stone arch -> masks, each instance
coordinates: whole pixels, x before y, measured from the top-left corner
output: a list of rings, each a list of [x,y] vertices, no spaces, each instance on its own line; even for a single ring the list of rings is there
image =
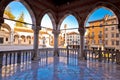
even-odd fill
[[[25,37],[31,39],[31,36],[29,35]]]
[[[4,11],[7,5],[10,5],[8,4],[14,1],[17,1],[22,3],[25,7],[29,13],[31,17],[32,21],[32,24],[36,25],[36,20],[33,10],[31,9],[29,4],[26,4],[28,3],[24,0],[15,0],[7,1],[3,0],[1,4],[0,3],[1,7],[0,5],[1,12],[0,17],[3,17]],[[4,20],[3,21],[4,23]],[[33,28],[33,25],[32,26]]]
[[[81,26],[79,26],[81,22],[81,20],[78,14],[73,11],[66,11],[60,19],[58,24],[58,28],[56,29],[60,30],[60,27],[65,18],[69,15],[70,15],[74,16],[78,23],[78,28]]]
[[[32,20],[32,25],[33,23],[32,27],[36,27],[33,25],[36,25],[36,19],[33,11],[31,7],[30,9],[30,5],[26,4],[28,3],[24,1],[26,0],[20,0],[20,1],[25,7],[28,11],[30,15]]]
[[[25,37],[27,38],[27,43],[30,44],[31,44],[32,40],[31,41],[32,37],[29,35]]]
[[[2,26],[2,28],[6,28],[9,32],[11,32],[11,28],[10,27],[7,23],[3,23]]]
[[[21,35],[20,38],[22,44],[24,44],[26,41],[26,36],[25,35]]]
[[[49,14],[47,15],[49,16],[53,26],[53,29],[56,29],[56,23],[55,19],[56,21],[55,14],[52,10],[48,9],[49,10],[45,10],[40,16],[40,24],[41,22],[41,21],[45,14]]]
[[[16,34],[14,36],[14,44],[18,44],[19,40],[19,36],[20,35]]]
[[[99,2],[97,3],[91,7],[88,11],[89,12],[84,22],[84,27],[91,13],[93,13],[93,12],[101,7],[107,8],[109,10],[114,13],[117,17],[117,22],[119,25],[120,19],[120,9],[119,9],[114,5],[112,3],[104,2]],[[118,26],[119,27],[120,29],[120,26]]]

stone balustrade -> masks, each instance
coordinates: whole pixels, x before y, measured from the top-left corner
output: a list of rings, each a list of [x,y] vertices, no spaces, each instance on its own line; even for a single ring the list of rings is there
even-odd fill
[[[22,64],[31,62],[31,60],[33,56],[34,52],[33,49],[29,49],[31,50],[20,50],[4,51],[0,51],[0,67],[5,66],[16,64],[16,65],[18,64]],[[87,60],[102,62],[109,63],[115,63],[120,64],[120,51],[118,50],[100,50],[102,49],[97,50],[93,49],[94,50],[86,50],[88,49],[84,50],[84,53]],[[59,57],[75,58],[79,58],[79,56],[78,56],[80,52],[80,50],[78,49],[61,48],[59,48],[59,49]],[[47,59],[49,57],[54,57],[54,48],[40,48],[42,49],[38,49],[38,56],[41,58],[45,58]]]

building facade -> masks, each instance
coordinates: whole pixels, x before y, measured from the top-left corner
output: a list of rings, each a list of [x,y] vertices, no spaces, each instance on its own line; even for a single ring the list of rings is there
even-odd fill
[[[88,48],[97,47],[103,47],[104,35],[103,36],[104,32],[104,27],[100,26],[103,24],[104,20],[102,19],[98,20],[89,22],[89,27],[87,31],[88,31],[88,34],[86,36],[86,45]]]
[[[1,28],[0,30],[1,34],[0,35],[0,45],[33,45],[34,43],[34,32],[31,27],[28,27],[28,26],[24,24],[19,22],[15,22],[13,23],[9,21],[5,20],[5,21],[4,25],[3,23]],[[47,28],[43,28],[39,31],[38,40],[39,38],[38,43],[38,45],[44,47],[53,47],[54,45],[54,36],[52,32],[52,29]],[[8,10],[6,10],[4,14],[4,17],[10,19],[14,19],[14,15]],[[65,43],[63,43],[64,37],[61,36],[63,35],[59,35],[60,38],[58,43],[60,47],[61,46]],[[24,15],[22,12],[18,19],[18,21],[24,22]],[[13,24],[15,25],[8,25],[9,23]]]
[[[105,18],[105,23],[104,24],[109,26],[105,26],[104,32],[105,31],[105,34],[104,35],[105,35],[105,46],[107,48],[107,47],[111,47],[111,48],[120,49],[120,35],[118,30],[118,26],[117,26],[118,22],[116,16],[109,16],[108,14]],[[112,25],[110,25],[111,23]],[[109,24],[109,25],[108,24]]]
[[[118,25],[116,16],[110,16],[106,15],[103,19],[98,20],[89,22],[89,27],[87,27],[87,35],[85,36],[86,42],[86,47],[91,49],[93,47],[99,48],[100,47],[104,50],[106,48],[111,48],[120,49],[120,35],[119,33],[117,23]]]
[[[73,48],[79,48],[80,44],[80,34],[77,32],[68,32],[66,37],[67,41],[67,45]]]

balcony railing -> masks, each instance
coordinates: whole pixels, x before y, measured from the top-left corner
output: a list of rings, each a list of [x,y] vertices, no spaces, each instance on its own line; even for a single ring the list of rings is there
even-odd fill
[[[21,50],[7,51],[0,51],[0,67],[5,66],[13,65],[13,64],[17,65],[18,64],[31,63],[31,61],[33,54],[33,50],[32,49],[30,50]],[[77,49],[73,49],[59,48],[59,56],[62,57],[70,57],[77,58],[79,50]],[[39,49],[38,52],[38,56],[41,58],[53,57],[54,55],[54,49],[52,48],[41,48],[43,49]]]
[[[5,66],[13,65],[13,64],[15,65],[20,64],[31,63],[31,61],[33,54],[33,50],[15,50],[13,51],[1,51],[0,54],[0,67]],[[105,50],[106,51],[98,50],[85,50],[84,55],[85,53],[84,57],[88,60],[96,61],[101,62],[116,63],[120,64],[120,51],[118,50],[115,51],[111,50],[113,51]],[[80,53],[80,49],[71,49],[63,48],[59,48],[59,57],[75,58],[78,58]],[[39,49],[38,54],[40,58],[43,58],[54,57],[54,49],[52,48],[42,48],[44,49]]]
[[[33,54],[33,50],[16,50],[12,51],[0,51],[0,67],[5,66],[11,65],[15,64],[15,65],[19,64],[23,64],[27,62],[29,62],[27,63],[31,62],[32,54]]]
[[[120,64],[120,51],[118,50],[85,50],[86,59],[89,60],[101,62],[104,62],[107,63],[105,62],[110,63],[115,63]]]

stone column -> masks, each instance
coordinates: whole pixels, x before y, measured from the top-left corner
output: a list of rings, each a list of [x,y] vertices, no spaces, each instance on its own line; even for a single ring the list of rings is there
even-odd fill
[[[33,29],[34,31],[34,42],[33,47],[34,53],[32,59],[33,60],[39,60],[40,58],[38,54],[38,39],[39,33],[39,29],[35,28],[37,29]]]
[[[80,36],[80,50],[78,51],[80,51],[78,55],[79,60],[80,59],[84,59],[85,58],[84,51],[84,32],[85,34],[84,30],[79,30]]]
[[[58,39],[60,32],[61,31],[55,30],[54,29],[52,33],[54,34],[54,56],[59,56],[58,43]]]
[[[14,34],[13,30],[11,30],[10,35],[10,44],[13,45],[14,38],[13,34]]]
[[[4,22],[3,16],[4,15],[0,14],[0,30],[1,28],[1,27]]]

